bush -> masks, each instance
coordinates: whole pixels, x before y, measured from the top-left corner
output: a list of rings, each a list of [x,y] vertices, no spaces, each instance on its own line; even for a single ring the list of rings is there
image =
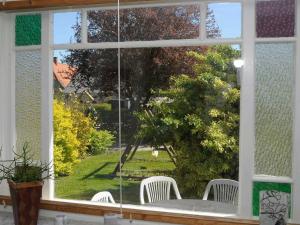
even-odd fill
[[[93,130],[93,122],[91,118],[84,115],[84,113],[79,110],[75,103],[71,106],[67,106],[63,101],[55,99],[53,104],[54,118],[54,160],[55,174],[56,176],[69,175],[72,171],[73,165],[79,162],[81,158],[85,157],[87,151],[90,144],[90,137]]]
[[[109,131],[105,130],[96,131],[98,130],[93,130],[91,133],[90,144],[89,148],[89,152],[94,155],[94,154],[98,154],[102,153],[106,151],[113,146],[114,142],[115,142],[115,138],[113,134]]]
[[[112,109],[112,107],[110,103],[97,103],[99,104],[95,104],[92,106],[96,109],[94,110],[101,111],[111,111]]]
[[[236,83],[236,71],[232,64],[233,60],[239,56],[239,52],[228,46],[218,46],[213,48],[209,48],[206,52],[191,52],[188,54],[197,61],[193,67],[195,76],[182,75],[170,78],[170,85],[169,89],[158,90],[154,92],[155,96],[151,99],[146,110],[137,114],[140,121],[140,126],[139,135],[143,138],[150,141],[151,145],[158,146],[165,144],[173,147],[175,151],[176,164],[175,175],[176,180],[179,185],[181,190],[186,197],[201,197],[203,193],[206,182],[212,179],[223,177],[228,178],[237,179],[238,171],[239,115],[239,102],[240,94],[239,89]],[[150,109],[153,113],[148,113]]]
[[[53,104],[54,118],[54,159],[55,175],[67,175],[71,173],[72,168],[73,164],[78,163],[79,153],[79,149],[80,143],[77,137],[77,130],[73,122],[71,109],[65,107],[64,103],[55,99]]]

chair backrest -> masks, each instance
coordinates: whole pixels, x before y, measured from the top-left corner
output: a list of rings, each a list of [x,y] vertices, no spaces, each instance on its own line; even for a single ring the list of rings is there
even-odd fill
[[[238,190],[239,184],[237,181],[228,179],[214,179],[216,180],[211,180],[206,187],[205,194],[204,192],[203,200],[207,200],[210,192],[211,188],[213,188],[213,191],[214,201],[229,203],[236,205],[238,204]]]
[[[91,201],[95,202],[110,203],[115,203],[114,199],[113,198],[113,197],[110,192],[106,191],[102,191],[104,192],[99,192],[92,197]]]
[[[144,193],[144,189],[146,189],[146,191],[149,203],[154,202],[165,200],[169,200],[170,198],[170,192],[171,186],[172,186],[175,193],[177,199],[181,199],[181,196],[178,189],[176,182],[173,178],[169,177],[161,176],[153,176],[142,180],[140,187],[140,202],[141,204],[145,204]]]

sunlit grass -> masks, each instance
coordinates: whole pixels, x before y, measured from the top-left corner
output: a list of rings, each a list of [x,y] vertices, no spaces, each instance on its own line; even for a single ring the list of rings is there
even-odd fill
[[[90,200],[94,194],[100,191],[110,191],[117,203],[120,199],[119,194],[120,181],[118,177],[114,177],[111,175],[119,159],[119,152],[111,152],[113,153],[104,154],[88,157],[75,166],[73,174],[67,177],[57,178],[55,184],[55,196],[59,198],[86,200]],[[160,152],[157,158],[151,155],[151,151],[137,151],[133,159],[127,162],[123,168],[125,177],[123,180],[123,199],[124,203],[130,203],[139,204],[139,191],[140,177],[155,175],[170,174],[175,167],[174,166],[166,152]]]

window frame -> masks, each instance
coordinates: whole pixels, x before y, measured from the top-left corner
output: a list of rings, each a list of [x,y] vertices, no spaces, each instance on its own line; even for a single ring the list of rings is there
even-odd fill
[[[11,85],[12,93],[10,97],[11,101],[11,111],[14,112],[14,77],[15,76],[14,65],[15,51],[20,51],[37,49],[41,49],[42,55],[42,137],[42,160],[50,162],[53,160],[53,152],[52,105],[51,103],[53,99],[52,92],[52,57],[51,53],[53,50],[70,49],[102,48],[117,48],[119,45],[121,48],[138,47],[170,47],[223,44],[240,44],[242,51],[242,58],[246,62],[244,66],[241,70],[242,80],[241,84],[240,139],[239,180],[240,181],[238,218],[253,218],[252,213],[252,189],[253,181],[273,181],[278,182],[287,181],[286,177],[264,177],[255,175],[254,168],[255,140],[255,75],[254,52],[256,43],[265,42],[296,42],[296,61],[300,61],[300,4],[296,0],[296,22],[296,32],[295,37],[281,38],[256,38],[255,23],[255,1],[243,0],[230,0],[224,1],[217,0],[213,1],[189,1],[194,3],[197,2],[201,5],[203,11],[203,5],[210,3],[226,2],[240,2],[242,6],[242,33],[241,38],[235,39],[228,39],[224,38],[216,39],[207,39],[203,31],[200,39],[186,40],[134,41],[119,43],[88,43],[84,34],[83,43],[66,45],[65,44],[53,45],[52,27],[53,21],[52,14],[54,10],[49,10],[41,11],[42,17],[42,43],[40,46],[18,47],[12,47],[11,60]],[[300,209],[300,179],[294,179],[300,176],[300,165],[297,160],[300,156],[300,149],[298,149],[300,142],[300,78],[296,76],[295,89],[295,99],[294,114],[295,114],[293,138],[294,142],[293,147],[293,154],[292,177],[288,181],[293,186],[292,199],[293,208],[295,212]],[[42,206],[48,209],[55,209],[54,205],[59,203],[54,198],[54,182],[52,181],[45,184],[43,195],[44,199],[50,199],[49,204],[53,203],[52,207]],[[11,135],[12,143],[14,143],[15,137],[15,130],[14,113],[13,113],[11,121],[12,130]],[[292,217],[292,221],[300,221],[300,216],[293,212]],[[148,4],[134,5],[134,7],[148,7],[153,4],[149,3]],[[300,74],[300,65],[296,63],[296,74]],[[83,23],[83,27],[82,32],[86,32],[87,24]],[[86,16],[87,8],[83,8],[83,16]],[[201,25],[200,29],[205,30],[205,26]],[[137,2],[134,0],[128,0],[128,2]],[[123,7],[133,7],[131,4]],[[69,11],[64,9],[58,11]],[[70,11],[76,11],[75,8]],[[74,205],[80,204],[80,201]]]

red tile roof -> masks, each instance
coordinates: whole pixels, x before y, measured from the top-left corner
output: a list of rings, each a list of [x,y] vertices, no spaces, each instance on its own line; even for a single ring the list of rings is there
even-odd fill
[[[57,62],[53,62],[53,73],[54,79],[58,81],[63,88],[66,88],[70,83],[76,71],[75,69],[66,64],[64,64]]]

